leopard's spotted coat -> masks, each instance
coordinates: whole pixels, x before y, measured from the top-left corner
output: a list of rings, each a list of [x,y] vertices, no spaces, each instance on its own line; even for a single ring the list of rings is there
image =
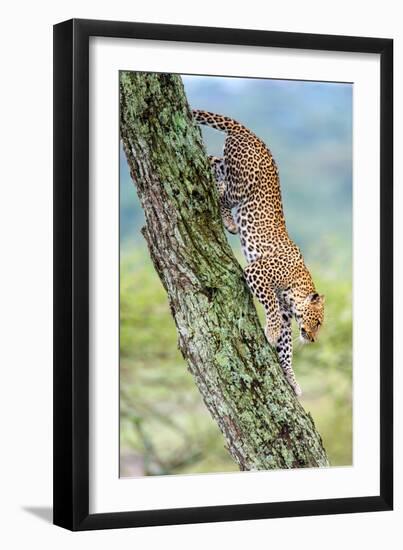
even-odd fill
[[[301,341],[314,342],[324,317],[324,297],[316,292],[312,278],[299,249],[288,235],[283,210],[278,169],[270,151],[262,141],[248,129],[233,119],[206,111],[194,110],[193,115],[196,121],[226,133],[223,158],[209,157],[215,178],[220,201],[220,205],[224,226],[232,233],[239,233],[243,252],[248,263],[245,269],[245,276],[251,290],[264,307],[266,314],[265,334],[270,343],[276,348],[285,376],[297,395],[302,393],[292,369],[292,342],[291,323],[293,316],[298,323]]]

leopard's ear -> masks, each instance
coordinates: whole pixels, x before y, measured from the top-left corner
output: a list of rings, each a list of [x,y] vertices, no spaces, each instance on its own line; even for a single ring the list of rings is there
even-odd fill
[[[325,303],[325,295],[321,294],[323,295],[320,295],[320,300],[321,298],[322,303]]]

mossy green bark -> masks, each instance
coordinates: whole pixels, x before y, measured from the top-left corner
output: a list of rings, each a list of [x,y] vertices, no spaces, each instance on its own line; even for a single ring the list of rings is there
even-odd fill
[[[266,340],[241,270],[225,237],[212,178],[199,130],[193,122],[180,77],[175,75],[122,72],[120,76],[120,133],[133,180],[145,213],[146,225],[143,230],[154,265],[167,292],[171,311],[176,323],[179,346],[208,409],[220,428],[229,451],[242,470],[327,466],[328,462],[321,438],[310,415],[304,411],[285,379],[277,361],[276,355]]]

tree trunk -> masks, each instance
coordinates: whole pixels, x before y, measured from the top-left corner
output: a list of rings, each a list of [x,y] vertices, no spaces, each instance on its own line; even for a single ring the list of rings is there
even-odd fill
[[[321,438],[309,413],[305,412],[286,381],[272,349],[266,340],[242,272],[225,237],[211,173],[199,130],[193,122],[180,77],[175,75],[122,72],[120,78],[120,132],[132,177],[145,213],[146,225],[143,229],[153,263],[167,292],[171,311],[176,323],[179,346],[207,407],[223,434],[229,452],[242,470],[327,466],[328,462]]]

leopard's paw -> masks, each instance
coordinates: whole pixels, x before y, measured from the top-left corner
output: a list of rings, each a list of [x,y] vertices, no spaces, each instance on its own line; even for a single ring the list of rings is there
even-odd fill
[[[225,226],[228,232],[232,234],[237,234],[238,232],[238,228],[236,224],[234,223],[230,224],[226,224]]]
[[[298,385],[300,384],[297,384],[293,386],[293,389],[296,396],[299,397],[302,395],[302,390],[300,386]]]

